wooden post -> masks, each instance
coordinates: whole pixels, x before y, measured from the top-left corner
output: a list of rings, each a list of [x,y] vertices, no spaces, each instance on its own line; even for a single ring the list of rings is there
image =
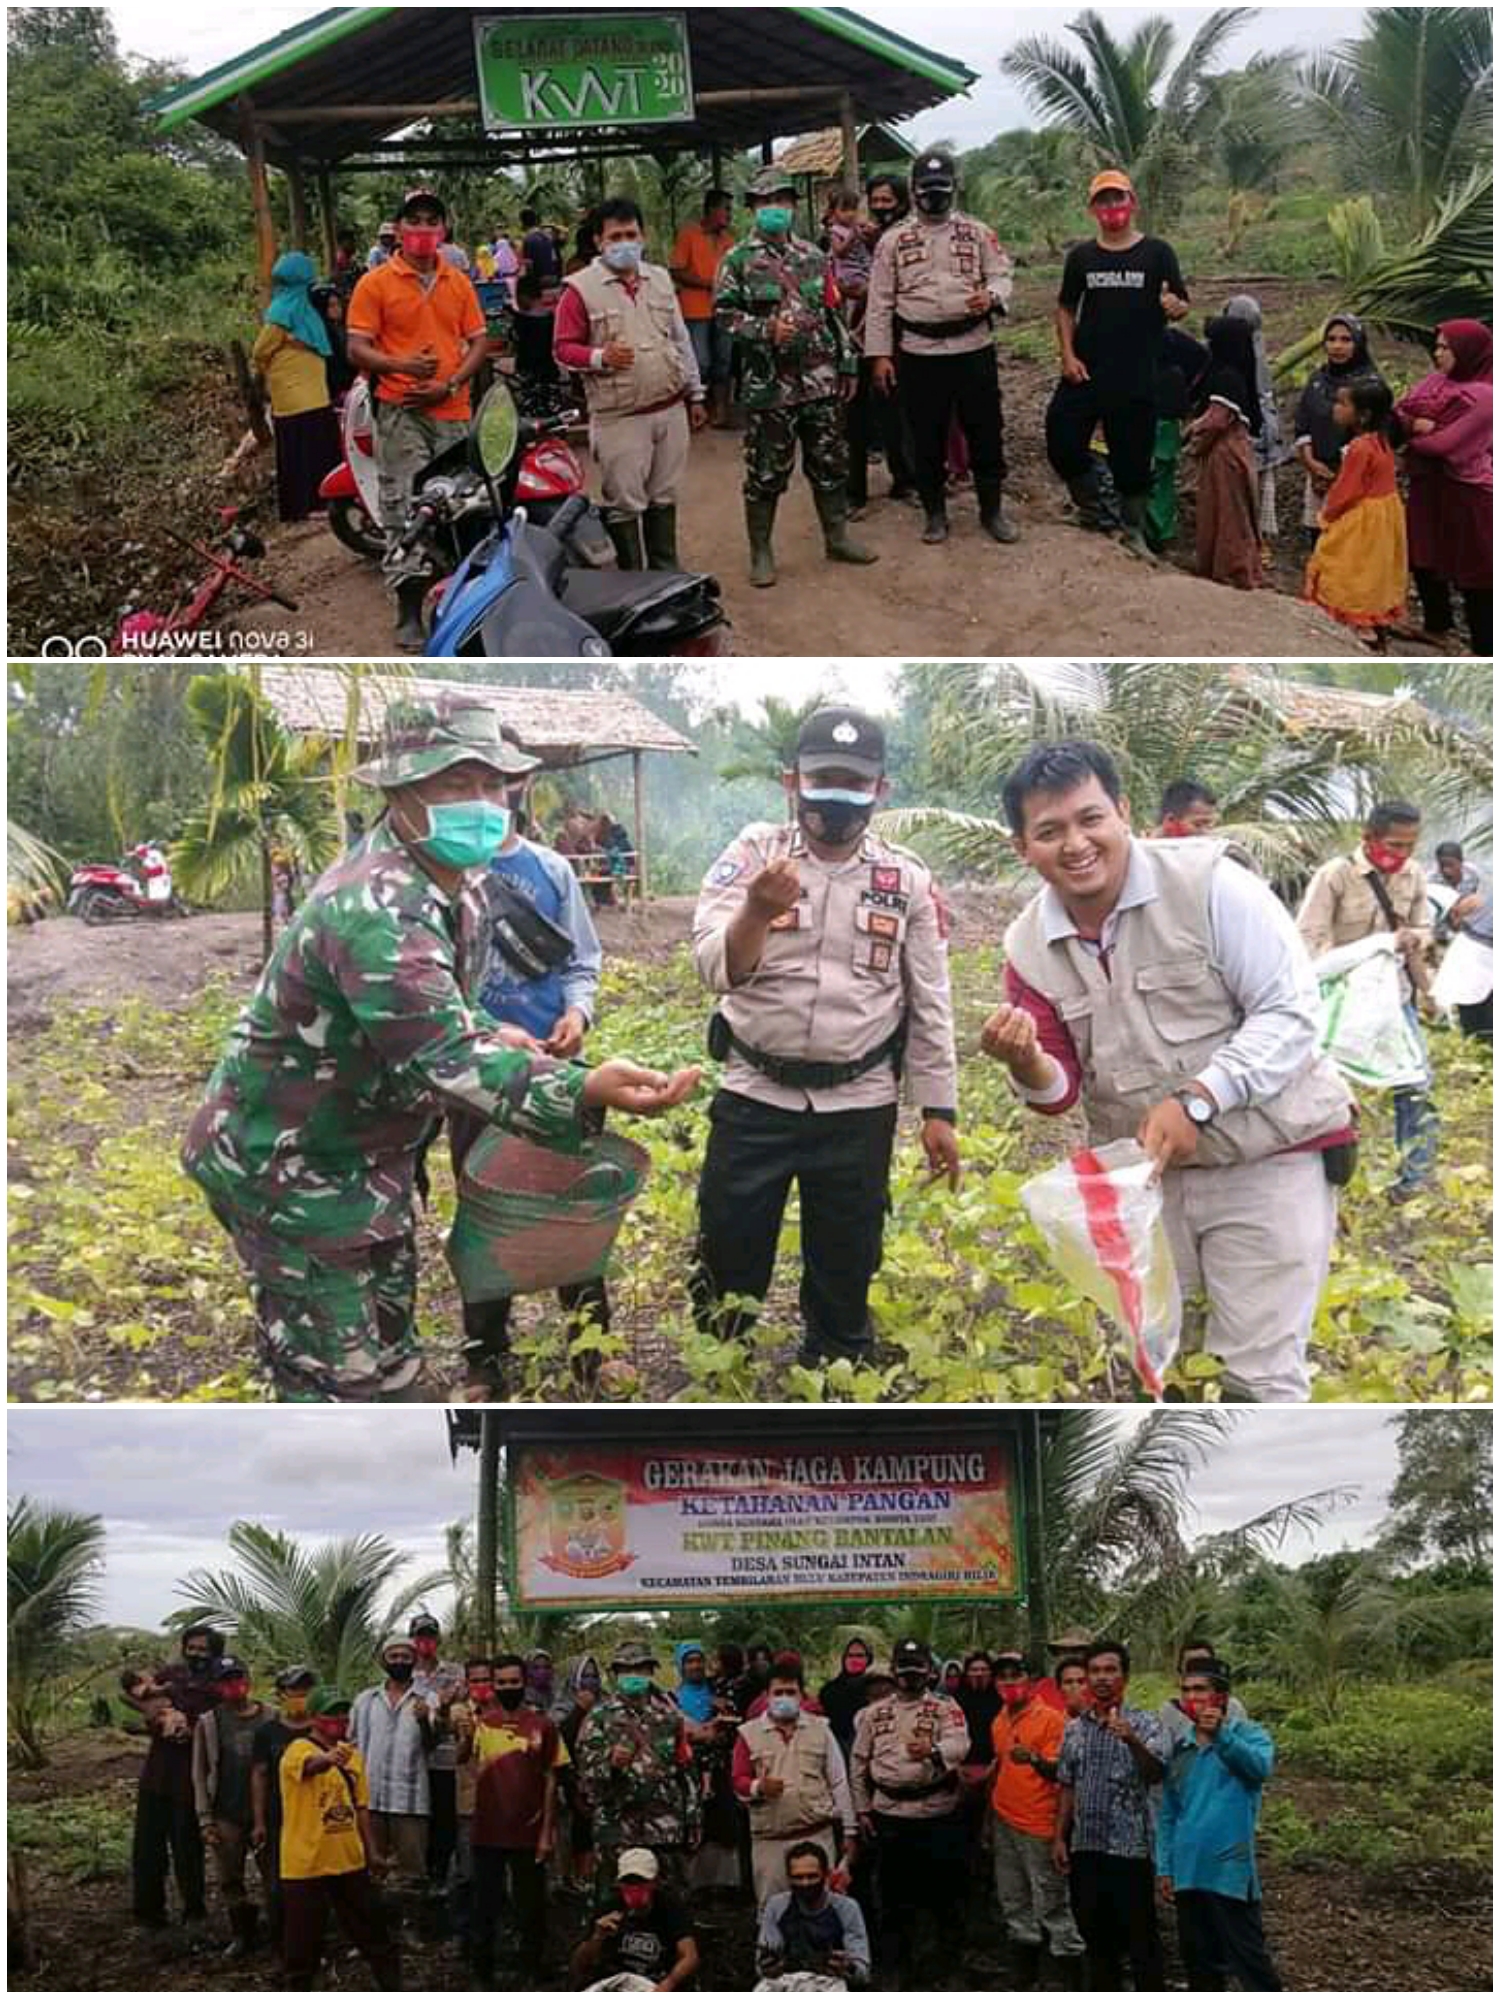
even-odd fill
[[[500,1555],[498,1530],[500,1459],[500,1417],[492,1410],[484,1410],[480,1416],[479,1483],[477,1517],[476,1590],[476,1615],[480,1647],[487,1653],[494,1651],[496,1640],[497,1581]]]
[[[325,261],[325,269],[331,276],[336,267],[337,249],[337,221],[331,171],[327,166],[320,166],[316,173],[316,189]]]
[[[1036,1410],[1022,1413],[1023,1432],[1020,1441],[1026,1543],[1028,1632],[1029,1650],[1038,1662],[1046,1658],[1045,1646],[1049,1633],[1050,1616],[1045,1557],[1046,1540],[1043,1501],[1042,1453],[1043,1447],[1042,1425]]]
[[[248,96],[243,95],[237,100],[242,146],[245,153],[250,183],[256,238],[258,276],[263,298],[269,298],[271,290],[271,272],[277,256],[276,237],[269,192],[263,136],[257,124],[253,105]]]
[[[773,140],[769,137],[764,137],[760,144],[761,165],[771,165],[773,158]]]
[[[288,162],[285,171],[288,185],[290,230],[293,248],[306,253],[309,240],[309,223],[306,184],[302,163],[295,158]]]
[[[723,146],[715,141],[710,148],[710,186],[715,189],[723,186]]]
[[[838,101],[838,125],[844,136],[844,194],[858,194],[860,190],[860,128],[854,124],[854,97],[847,89]]]
[[[632,752],[632,765],[637,885],[638,902],[643,903],[647,892],[647,855],[646,857],[642,751],[637,749]]]

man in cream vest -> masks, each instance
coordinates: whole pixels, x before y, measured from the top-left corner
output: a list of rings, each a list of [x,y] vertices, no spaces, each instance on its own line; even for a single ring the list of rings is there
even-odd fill
[[[753,1880],[757,1909],[787,1887],[787,1856],[794,1845],[810,1841],[822,1850],[830,1867],[851,1863],[856,1850],[856,1829],[846,1764],[828,1719],[805,1709],[802,1661],[796,1653],[782,1653],[773,1660],[765,1710],[740,1725],[733,1753],[732,1778],[736,1793],[749,1812]]]
[[[705,392],[669,270],[644,261],[643,213],[633,200],[618,196],[605,201],[597,212],[600,256],[565,281],[555,317],[554,354],[560,367],[585,376],[591,424],[591,447],[600,471],[606,523],[623,569],[677,569],[676,510],[688,457],[690,431],[706,421]]]
[[[1227,1393],[1265,1401],[1302,1401],[1310,1391],[1304,1351],[1330,1258],[1336,1215],[1333,1187],[1348,1177],[1353,1137],[1351,1097],[1330,1063],[1317,1053],[1318,1001],[1310,961],[1290,917],[1263,881],[1234,861],[1218,839],[1143,841],[1133,836],[1117,769],[1099,744],[1069,741],[1034,748],[1005,782],[1004,803],[1016,850],[1045,883],[1006,932],[1005,1003],[985,1025],[981,1045],[1007,1066],[1023,1100],[1048,1116],[1082,1105],[1091,1145],[1135,1137],[1161,1171],[1167,1231],[1183,1295],[1208,1298],[1208,1350],[1224,1361]]]

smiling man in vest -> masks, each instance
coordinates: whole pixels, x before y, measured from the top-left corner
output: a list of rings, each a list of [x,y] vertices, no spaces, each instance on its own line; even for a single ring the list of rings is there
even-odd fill
[[[1300,1402],[1310,1391],[1304,1350],[1330,1258],[1336,1216],[1333,1187],[1348,1178],[1353,1138],[1350,1095],[1318,1045],[1318,997],[1309,959],[1290,917],[1264,883],[1234,861],[1216,839],[1135,839],[1117,768],[1099,744],[1075,740],[1035,747],[1005,782],[1004,805],[1016,850],[1045,884],[1005,933],[1005,1002],[984,1026],[981,1045],[1008,1067],[1024,1101],[1048,1116],[1082,1103],[1091,1145],[1134,1137],[1156,1164],[1162,1182],[1166,1226],[1183,1296],[1207,1296],[1207,1349],[1225,1364],[1225,1392],[1243,1399]]]
[[[600,256],[565,280],[555,319],[554,354],[560,367],[586,376],[593,453],[600,469],[606,524],[623,569],[677,569],[676,511],[688,457],[690,433],[706,421],[705,390],[669,270],[644,261],[643,212],[633,200],[615,196],[597,210]]]

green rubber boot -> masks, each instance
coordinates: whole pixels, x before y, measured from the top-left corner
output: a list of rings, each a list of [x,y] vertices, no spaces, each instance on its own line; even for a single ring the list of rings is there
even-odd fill
[[[777,499],[753,499],[747,497],[744,504],[751,559],[749,581],[754,588],[772,587],[778,581],[772,549],[772,536],[777,506]]]
[[[1145,531],[1149,502],[1149,494],[1121,496],[1120,507],[1123,520],[1120,543],[1127,552],[1149,563],[1155,563],[1155,558],[1146,539]]]
[[[676,538],[677,509],[671,505],[648,506],[643,518],[643,532],[647,568],[651,570],[676,571],[680,568]]]
[[[879,559],[876,553],[850,540],[848,533],[848,501],[846,492],[841,489],[814,489],[815,502],[823,531],[826,555],[829,560],[857,565],[873,564]]]
[[[643,547],[641,518],[633,515],[605,516],[605,526],[616,551],[618,566],[622,571],[641,571],[647,566]]]

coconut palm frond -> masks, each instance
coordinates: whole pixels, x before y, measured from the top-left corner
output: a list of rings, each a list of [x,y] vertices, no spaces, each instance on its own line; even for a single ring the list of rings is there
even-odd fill
[[[1100,157],[1130,164],[1129,136],[1114,117],[1114,106],[1082,60],[1065,46],[1045,36],[1031,36],[1016,43],[1001,60],[1001,69],[1019,84],[1025,96],[1046,122],[1077,132]]]
[[[33,894],[45,890],[61,891],[67,886],[68,864],[62,855],[48,843],[19,824],[6,819],[7,850],[7,883],[10,888]]]

